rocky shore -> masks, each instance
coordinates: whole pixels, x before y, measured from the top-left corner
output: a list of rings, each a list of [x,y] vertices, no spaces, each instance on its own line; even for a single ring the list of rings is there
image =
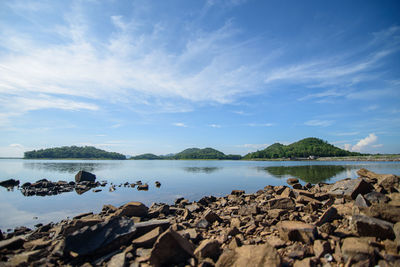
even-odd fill
[[[345,179],[332,184],[320,183],[315,185],[307,184],[303,186],[294,178],[287,181],[290,186],[268,186],[252,195],[238,189],[224,197],[204,197],[195,203],[184,199],[177,199],[173,205],[158,203],[148,207],[138,202],[130,202],[120,207],[105,205],[99,214],[88,213],[78,215],[72,219],[46,225],[37,225],[36,229],[21,227],[10,233],[0,233],[0,266],[57,266],[61,265],[82,266],[270,266],[400,266],[400,196],[399,177],[394,175],[380,175],[361,168],[358,179]]]

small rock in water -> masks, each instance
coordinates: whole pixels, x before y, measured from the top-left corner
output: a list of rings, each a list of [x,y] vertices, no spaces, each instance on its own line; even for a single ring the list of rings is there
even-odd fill
[[[145,184],[139,185],[137,186],[137,190],[142,191],[140,190],[146,191],[150,188],[149,187],[147,183]]]
[[[93,174],[89,172],[83,171],[79,171],[75,176],[75,180],[77,183],[85,181],[94,182],[96,180],[96,176]]]
[[[103,190],[101,189],[93,189],[93,192],[98,193],[96,192],[101,192]]]
[[[162,184],[158,181],[155,182],[156,187],[160,187],[161,185]]]
[[[113,184],[109,189],[110,192],[114,192],[115,191],[115,187]]]

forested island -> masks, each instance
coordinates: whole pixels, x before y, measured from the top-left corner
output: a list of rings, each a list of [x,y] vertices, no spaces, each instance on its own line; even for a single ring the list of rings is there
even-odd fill
[[[122,160],[126,159],[125,155],[119,153],[113,152],[109,152],[104,150],[98,149],[92,146],[79,147],[77,146],[64,146],[60,147],[28,151],[24,153],[24,159],[105,159]]]
[[[136,160],[143,159],[153,160],[154,159],[159,159],[180,160],[203,159],[207,159],[230,160],[238,160],[242,158],[241,155],[226,155],[222,152],[212,148],[206,148],[202,149],[198,148],[188,148],[176,154],[172,154],[163,156],[159,156],[149,153],[136,156],[131,158]]]
[[[332,157],[355,156],[361,156],[362,154],[355,152],[350,152],[339,148],[330,144],[326,141],[316,138],[306,138],[296,142],[289,145],[285,145],[278,143],[276,143],[262,150],[245,155],[242,159],[267,159],[290,158],[297,158],[320,157]]]

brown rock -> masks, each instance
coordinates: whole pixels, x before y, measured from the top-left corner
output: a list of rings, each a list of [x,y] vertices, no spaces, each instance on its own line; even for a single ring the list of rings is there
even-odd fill
[[[317,264],[316,264],[314,259],[307,257],[309,258],[305,258],[301,260],[297,260],[293,265],[293,267],[310,267],[317,266]]]
[[[183,230],[182,230],[177,233],[181,234],[181,235],[186,238],[194,241],[198,239],[199,236],[195,228],[191,228]]]
[[[3,249],[18,249],[22,247],[25,241],[26,241],[24,236],[15,236],[17,237],[12,237],[12,238],[1,241],[0,242],[0,251]]]
[[[400,246],[400,222],[399,222],[395,224],[393,228],[396,238],[396,240],[395,240],[398,246]]]
[[[395,235],[393,229],[393,224],[383,220],[362,215],[354,215],[352,218],[352,224],[356,232],[361,236],[368,236],[377,237],[383,239],[394,239]]]
[[[278,223],[278,228],[280,236],[283,240],[288,241],[298,241],[309,244],[312,244],[317,235],[317,231],[315,226],[313,225],[297,221],[282,221]]]
[[[161,235],[163,231],[161,227],[157,227],[151,231],[133,240],[132,243],[135,247],[142,247],[149,248],[153,246],[159,235]]]
[[[8,261],[6,266],[29,266],[29,262],[30,263],[33,261],[40,259],[41,254],[43,254],[42,251],[38,250],[33,250],[35,251],[29,251],[20,253],[15,255]]]
[[[343,197],[347,199],[354,199],[356,198],[358,194],[366,194],[372,191],[373,190],[373,186],[361,178],[357,178],[359,179],[347,179],[339,181],[334,184],[333,185],[328,192],[331,195],[337,197]]]
[[[110,261],[105,265],[108,267],[124,267],[126,264],[126,254],[124,251],[113,256]]]
[[[365,208],[369,207],[371,203],[367,200],[360,194],[358,194],[355,200],[354,205],[359,207],[361,208]]]
[[[315,256],[319,258],[320,257],[324,256],[327,253],[331,252],[331,250],[330,243],[326,241],[322,240],[315,240],[314,244],[313,245],[314,252]]]
[[[83,182],[83,181],[94,182],[96,180],[96,176],[93,174],[89,172],[84,171],[80,171],[75,175],[75,179],[76,183]]]
[[[65,236],[69,235],[78,230],[82,228],[87,226],[89,227],[97,224],[102,222],[102,220],[98,219],[79,219],[71,222],[71,224],[63,226],[61,232],[62,235]]]
[[[241,222],[239,218],[235,218],[235,217],[231,219],[230,225],[233,227],[240,228],[241,224]]]
[[[287,213],[287,210],[279,209],[271,209],[269,210],[268,211],[268,216],[275,219],[278,219],[283,215]]]
[[[207,240],[203,240],[194,252],[195,256],[199,259],[211,258],[216,262],[221,253],[220,243],[217,240],[213,239],[209,239]]]
[[[330,207],[324,212],[316,223],[317,226],[320,226],[324,224],[325,223],[330,222],[335,219],[335,218],[337,215],[337,209],[333,207]]]
[[[296,178],[288,178],[287,181],[288,184],[291,185],[298,183],[299,183],[299,180]]]
[[[295,204],[293,200],[290,198],[282,197],[280,198],[275,198],[267,201],[268,204],[270,209],[285,209],[292,210],[295,208]]]
[[[344,239],[341,249],[344,259],[347,262],[349,258],[351,258],[355,261],[360,261],[370,259],[374,259],[375,257],[375,252],[376,254],[374,247],[370,245],[371,241],[373,241],[373,239],[369,238],[363,238],[349,237]]]
[[[153,247],[150,257],[150,264],[154,266],[165,266],[170,265],[179,264],[194,256],[194,247],[191,243],[176,232],[170,229],[160,235]]]
[[[264,244],[262,245],[247,245],[237,248],[234,250],[227,250],[221,255],[216,264],[216,267],[231,267],[254,266],[281,266],[281,260],[279,255],[273,247],[268,244]]]
[[[374,191],[373,191],[369,193],[365,195],[364,194],[364,198],[371,203],[385,203],[389,202],[390,199],[384,194]]]
[[[245,191],[243,190],[233,190],[231,193],[231,195],[234,195],[239,196],[245,194]]]
[[[367,209],[363,210],[366,215],[369,216],[382,219],[393,223],[400,222],[400,207],[390,205],[383,203],[379,204],[375,204],[370,207]]]
[[[276,236],[268,236],[266,240],[269,244],[275,248],[279,248],[284,246],[286,242],[284,241],[280,238]]]
[[[282,197],[291,198],[295,198],[295,194],[293,193],[292,189],[291,189],[288,187],[286,187],[282,192],[280,195]]]
[[[211,224],[215,222],[216,221],[220,221],[218,222],[222,221],[220,217],[214,212],[210,209],[208,209],[204,212],[203,216],[206,221],[207,219],[207,222],[211,223]]]
[[[363,168],[358,171],[357,172],[358,175],[362,177],[367,177],[371,179],[375,179],[378,180],[378,184],[388,191],[390,192],[393,187],[399,187],[400,177],[397,176],[392,174],[377,174],[373,172]]]
[[[148,209],[143,203],[137,202],[130,202],[122,206],[115,212],[115,216],[121,216],[134,217],[132,216],[139,217],[145,217],[148,213]]]

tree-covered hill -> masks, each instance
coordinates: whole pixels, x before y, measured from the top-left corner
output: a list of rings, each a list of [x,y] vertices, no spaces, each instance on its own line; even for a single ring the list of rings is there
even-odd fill
[[[143,154],[131,157],[130,159],[139,160],[149,160],[162,159],[162,157],[160,156],[154,155],[156,154],[147,153],[145,154]]]
[[[347,151],[334,146],[320,139],[316,138],[306,138],[294,143],[287,145],[283,145],[279,143],[276,143],[266,148],[266,149],[244,155],[244,159],[262,159],[285,158],[305,158],[310,156],[323,157],[353,156],[357,156],[361,155],[360,153]]]
[[[131,158],[136,160],[141,159],[171,159],[178,160],[201,159],[216,159],[221,160],[225,159],[230,160],[237,160],[241,159],[241,155],[225,155],[224,153],[212,148],[206,148],[202,149],[196,148],[188,148],[176,154],[162,156],[158,156],[150,153],[146,154],[139,155]]]
[[[63,146],[65,147],[60,147],[28,151],[24,153],[24,159],[42,159],[44,158],[49,159],[114,159],[119,160],[126,159],[124,155],[114,152],[109,152],[90,146],[81,147],[75,146]]]

